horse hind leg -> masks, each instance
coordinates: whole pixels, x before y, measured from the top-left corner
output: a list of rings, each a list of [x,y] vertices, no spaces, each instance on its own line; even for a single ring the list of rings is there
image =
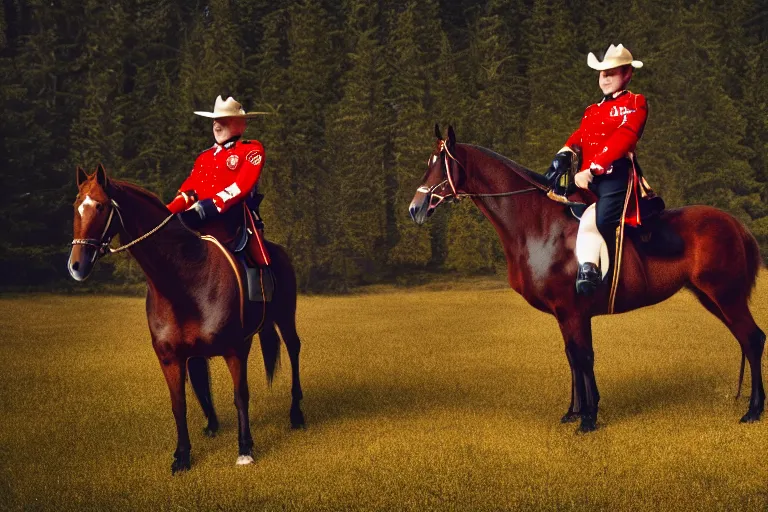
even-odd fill
[[[304,415],[301,409],[300,403],[303,398],[303,393],[300,380],[300,369],[299,358],[301,347],[301,342],[296,330],[294,314],[291,312],[276,321],[279,328],[289,356],[292,374],[292,386],[291,390],[292,400],[291,406],[289,414],[292,428],[296,429],[300,428],[304,428],[306,424]]]
[[[215,437],[219,429],[219,422],[213,404],[210,385],[210,373],[208,360],[202,357],[193,357],[188,359],[187,365],[190,382],[208,423],[203,429],[203,434],[208,437]]]
[[[749,348],[748,357],[752,379],[752,387],[748,412],[739,420],[743,423],[751,423],[759,420],[764,409],[765,393],[762,381],[761,368],[762,357],[766,338],[765,333],[757,327],[750,335],[747,344]]]
[[[722,321],[729,329],[739,343],[743,354],[749,362],[751,378],[751,391],[748,412],[739,420],[744,423],[758,421],[764,409],[765,395],[762,379],[762,358],[766,337],[763,331],[756,324],[747,304],[747,293],[739,294],[732,288],[717,288],[711,285],[701,284],[694,292],[704,307]]]

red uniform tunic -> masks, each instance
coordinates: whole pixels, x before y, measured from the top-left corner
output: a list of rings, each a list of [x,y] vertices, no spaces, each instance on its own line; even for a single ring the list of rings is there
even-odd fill
[[[586,109],[579,128],[567,139],[566,146],[571,147],[578,144],[582,149],[582,163],[581,170],[590,170],[596,176],[611,173],[613,162],[629,156],[634,167],[634,159],[630,157],[635,151],[637,143],[643,133],[648,111],[644,96],[623,90],[616,98],[603,99],[600,103],[591,105]],[[631,181],[628,185],[630,196],[626,205],[625,220],[629,225],[636,226],[640,224],[638,188],[640,179],[632,167],[631,171]]]
[[[247,197],[258,182],[265,156],[261,142],[236,140],[222,145],[216,144],[199,155],[189,176],[181,185],[179,194],[167,207],[173,213],[178,213],[187,209],[197,200],[212,199],[219,212],[224,212]]]
[[[647,105],[644,96],[624,90],[618,97],[591,105],[586,109],[579,128],[567,139],[566,146],[580,145],[582,149],[582,170],[589,169],[593,162],[603,169],[593,170],[593,174],[598,175],[607,172],[614,161],[624,157],[635,150],[637,142],[642,135],[647,116]]]

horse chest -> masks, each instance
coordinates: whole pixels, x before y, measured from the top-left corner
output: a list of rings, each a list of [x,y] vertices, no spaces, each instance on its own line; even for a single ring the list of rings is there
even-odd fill
[[[155,343],[170,343],[176,346],[184,346],[188,348],[200,348],[214,343],[224,333],[228,332],[233,321],[233,317],[229,308],[222,307],[214,301],[181,301],[181,304],[172,305],[169,301],[156,299],[149,302],[147,312],[149,328]]]
[[[510,286],[522,296],[532,306],[543,311],[550,311],[551,307],[553,283],[562,279],[564,275],[575,275],[576,261],[573,252],[572,238],[567,231],[565,226],[555,222],[550,227],[549,231],[536,234],[530,234],[516,244],[516,250],[510,252],[507,256],[509,266],[508,275]]]

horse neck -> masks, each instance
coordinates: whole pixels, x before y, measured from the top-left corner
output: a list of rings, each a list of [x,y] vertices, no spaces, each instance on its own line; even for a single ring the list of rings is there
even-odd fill
[[[132,246],[128,250],[142,269],[150,286],[159,289],[175,289],[183,282],[193,280],[207,253],[207,247],[197,235],[186,230],[177,220],[173,219],[156,232]],[[118,207],[121,226],[119,230],[121,244],[126,244],[151,231],[161,224],[170,213],[155,196],[135,186],[120,184],[112,195]]]
[[[490,220],[502,242],[508,260],[516,255],[521,256],[529,251],[527,242],[528,237],[542,238],[547,236],[547,231],[555,216],[562,216],[562,206],[548,199],[542,191],[537,189],[519,194],[499,197],[471,197],[484,216]],[[517,171],[508,164],[498,160],[472,147],[465,147],[467,180],[464,188],[467,193],[478,194],[501,193],[524,190],[535,186],[520,175],[526,173],[522,169]]]

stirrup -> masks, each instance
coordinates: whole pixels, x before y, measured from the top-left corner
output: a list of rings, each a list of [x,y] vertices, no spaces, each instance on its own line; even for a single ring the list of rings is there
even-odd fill
[[[601,282],[600,272],[596,264],[589,262],[587,262],[580,265],[577,273],[576,288],[577,294],[587,296],[594,293]]]

